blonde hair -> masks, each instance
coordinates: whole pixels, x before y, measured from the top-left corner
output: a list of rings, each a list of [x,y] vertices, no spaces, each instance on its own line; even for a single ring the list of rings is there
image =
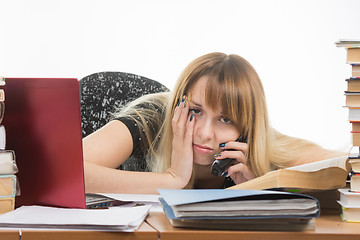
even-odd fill
[[[165,100],[164,95],[157,95],[152,97],[159,99],[158,103],[166,107],[165,119],[160,128],[161,138],[156,137],[148,137],[151,152],[148,163],[151,171],[158,172],[164,172],[168,170],[171,164],[171,159],[173,135],[171,122],[176,105],[181,98],[185,95],[190,95],[195,84],[200,78],[204,76],[208,77],[205,93],[205,101],[211,108],[215,109],[220,104],[225,115],[230,118],[239,131],[242,137],[246,137],[249,148],[247,157],[248,162],[256,176],[260,176],[274,169],[288,167],[296,155],[300,155],[304,149],[317,145],[307,141],[286,136],[274,130],[269,123],[267,108],[264,90],[260,79],[257,73],[250,63],[240,56],[232,54],[228,55],[221,53],[210,53],[194,60],[187,66],[178,79],[172,94],[167,95]],[[154,115],[151,109],[146,115],[145,119]],[[194,175],[187,187],[191,188],[193,184]],[[140,116],[144,116],[144,112],[138,112],[134,115]],[[142,98],[140,101],[147,100]],[[320,147],[313,148],[318,150]]]

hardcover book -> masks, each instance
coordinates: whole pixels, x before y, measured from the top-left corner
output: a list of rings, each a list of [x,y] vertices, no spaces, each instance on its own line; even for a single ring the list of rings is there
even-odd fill
[[[351,176],[350,177],[350,190],[354,192],[359,192],[360,194],[360,173],[358,173],[352,172]],[[360,205],[359,206],[360,208]]]
[[[17,179],[15,175],[0,175],[0,197],[15,197],[15,196],[17,193]]]
[[[360,156],[357,154],[349,156],[349,162],[351,166],[352,171],[358,173],[360,173]]]
[[[354,47],[352,48],[347,48],[347,63],[352,64],[359,64],[360,62],[360,47]]]
[[[351,191],[347,188],[337,190],[340,192],[340,197],[338,203],[340,204],[341,208],[341,216],[343,220],[343,221],[350,222],[360,222],[360,193]]]
[[[11,150],[0,150],[0,173],[1,175],[5,175],[14,174],[18,172],[17,163],[16,165],[15,156],[15,152]]]
[[[359,206],[360,208],[360,193],[353,192],[348,188],[340,188],[339,190],[338,188],[339,194],[339,201],[342,205],[349,206]]]
[[[350,108],[353,107],[358,108],[356,107],[360,107],[360,92],[353,92],[345,91],[345,96],[346,98],[345,105]]]
[[[347,83],[347,91],[350,92],[360,92],[360,78],[354,77],[350,78],[349,78],[345,80]]]
[[[355,77],[360,78],[360,65],[358,64],[352,64],[352,77]]]
[[[0,214],[5,214],[3,213],[9,212],[13,210],[14,210],[15,202],[15,197],[0,197]]]

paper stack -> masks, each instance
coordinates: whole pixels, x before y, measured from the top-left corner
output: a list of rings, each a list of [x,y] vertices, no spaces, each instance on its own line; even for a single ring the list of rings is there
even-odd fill
[[[132,232],[138,229],[145,219],[151,206],[123,207],[112,207],[108,209],[76,209],[34,206],[23,206],[11,212],[0,215],[0,226],[4,228],[29,229],[63,229],[76,230],[99,231],[111,231]]]

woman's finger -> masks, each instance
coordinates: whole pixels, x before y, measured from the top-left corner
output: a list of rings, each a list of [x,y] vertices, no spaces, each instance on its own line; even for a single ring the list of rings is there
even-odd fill
[[[239,163],[247,164],[247,160],[246,153],[242,151],[236,150],[238,151],[231,151],[227,150],[229,151],[222,151],[221,153],[214,155],[215,159],[219,160],[227,158],[237,159],[235,160]]]
[[[187,112],[185,113],[183,112],[187,110],[188,112],[188,109],[186,109],[186,101],[185,103],[186,98],[185,95],[183,98],[176,107],[174,111],[174,115],[172,119],[172,125],[174,136],[180,135],[182,136],[183,134],[185,122],[183,119],[185,114],[187,114]]]
[[[247,181],[256,177],[254,173],[250,167],[242,163],[240,163],[229,167],[228,170],[228,175],[233,179],[236,184]]]

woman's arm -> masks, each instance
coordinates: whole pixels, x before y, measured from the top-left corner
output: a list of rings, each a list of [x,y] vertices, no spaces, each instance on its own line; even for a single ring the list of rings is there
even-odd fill
[[[83,139],[84,170],[85,174],[85,192],[119,193],[132,193],[155,194],[159,188],[184,188],[189,181],[192,170],[192,142],[193,122],[189,121],[188,112],[188,106],[184,108],[184,103],[181,103],[173,119],[174,133],[175,131],[173,154],[171,161],[171,167],[164,173],[141,172],[125,171],[115,169],[129,158],[133,150],[133,142],[131,134],[126,125],[120,121],[116,120],[112,121],[97,131],[91,134]],[[185,149],[184,146],[190,146]]]
[[[110,168],[116,168],[126,161],[130,156],[132,152],[133,148],[133,143],[131,134],[129,130],[125,124],[118,120],[113,120],[100,129],[89,135],[83,139],[83,152],[85,161],[104,166]]]
[[[84,170],[85,174],[85,188],[86,192],[121,193],[148,193],[155,194],[157,188],[183,188],[171,174],[165,173],[134,172],[115,169],[129,158],[133,149],[133,143],[131,134],[125,124],[115,119],[97,131],[91,134],[83,139]]]

